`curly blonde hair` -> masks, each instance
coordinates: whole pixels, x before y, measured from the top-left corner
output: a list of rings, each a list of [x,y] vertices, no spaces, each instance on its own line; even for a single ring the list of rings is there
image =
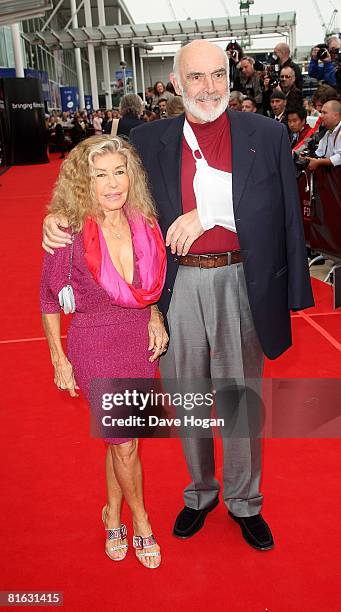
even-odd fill
[[[102,219],[104,215],[100,206],[95,197],[93,165],[95,158],[103,156],[109,153],[119,153],[126,161],[129,184],[127,201],[124,206],[127,213],[132,216],[139,213],[152,224],[156,217],[156,210],[148,187],[146,174],[141,161],[135,150],[128,142],[121,138],[108,135],[98,135],[83,140],[73,149],[63,163],[56,183],[48,210],[53,215],[66,217],[68,224],[76,232],[81,230],[87,217],[92,217],[96,219]]]

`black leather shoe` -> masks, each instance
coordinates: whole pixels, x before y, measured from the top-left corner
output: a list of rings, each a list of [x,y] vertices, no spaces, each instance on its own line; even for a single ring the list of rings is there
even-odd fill
[[[229,516],[236,522],[239,524],[244,538],[249,545],[258,550],[269,550],[274,547],[274,542],[270,528],[260,514],[248,517],[238,517],[228,511]]]
[[[184,539],[191,537],[203,527],[207,514],[215,508],[219,502],[218,497],[211,505],[201,510],[193,509],[185,506],[178,515],[175,522],[173,533],[174,536]]]

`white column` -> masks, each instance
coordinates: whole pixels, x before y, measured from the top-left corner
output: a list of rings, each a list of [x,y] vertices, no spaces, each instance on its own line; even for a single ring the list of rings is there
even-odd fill
[[[14,54],[15,61],[16,77],[20,78],[24,78],[24,71],[23,56],[22,49],[20,32],[18,23],[14,23],[16,24],[11,24],[11,31],[12,39]]]
[[[78,86],[79,94],[79,105],[80,109],[85,109],[84,89],[82,69],[81,60],[81,52],[80,48],[75,48],[75,57],[77,77]],[[72,16],[72,27],[76,30],[78,27],[78,19],[76,11],[77,7],[76,6],[76,0],[70,0],[70,8]]]
[[[145,91],[145,86],[144,71],[143,58],[141,54],[141,49],[139,49],[140,64],[141,78],[142,95],[144,103],[146,102]]]
[[[111,82],[110,73],[108,47],[104,44],[101,49],[102,54],[103,72],[103,78],[105,85],[105,90],[106,108],[111,110],[112,104],[111,89],[110,80]],[[105,19],[104,0],[97,0],[98,11],[99,21],[99,26],[105,26],[106,24]]]
[[[292,25],[290,29],[291,30],[292,48],[291,50],[293,54],[294,53],[296,48],[296,25]]]
[[[91,90],[93,109],[96,110],[99,108],[98,92],[97,77],[95,57],[95,51],[93,43],[88,43],[87,48],[88,52],[88,56],[90,77]],[[85,19],[86,27],[92,27],[92,20],[90,0],[85,0],[84,11],[85,9]]]
[[[132,60],[133,78],[133,84],[134,92],[136,95],[137,91],[137,87],[136,70],[135,52],[135,48],[134,43],[131,43],[131,50]]]
[[[123,62],[125,61],[124,51],[124,47],[121,43],[121,45],[119,45],[120,51],[120,61]],[[122,25],[122,14],[120,6],[118,9],[118,25]]]

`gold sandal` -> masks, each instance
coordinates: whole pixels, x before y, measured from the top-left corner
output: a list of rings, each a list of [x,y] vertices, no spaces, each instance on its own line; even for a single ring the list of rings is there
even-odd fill
[[[133,546],[136,551],[136,555],[139,561],[146,567],[150,569],[155,569],[160,566],[161,560],[161,555],[160,551],[152,551],[148,552],[148,550],[142,551],[142,549],[147,549],[157,545],[157,541],[152,533],[151,535],[146,537],[138,536],[133,536]],[[159,557],[159,563],[154,566],[147,565],[144,560],[147,557]]]
[[[106,537],[105,552],[110,559],[114,561],[122,561],[125,557],[127,553],[128,548],[128,544],[122,541],[127,538],[127,530],[126,525],[122,524],[117,528],[105,528],[106,533]],[[121,544],[117,544],[113,546],[107,547],[107,543],[114,540],[121,540]],[[105,517],[107,510],[107,506],[104,506],[102,510],[102,520],[105,526]],[[120,556],[115,557],[110,553],[114,553],[117,551],[122,551]]]

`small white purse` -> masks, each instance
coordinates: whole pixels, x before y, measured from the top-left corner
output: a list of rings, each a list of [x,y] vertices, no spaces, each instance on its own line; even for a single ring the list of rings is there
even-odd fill
[[[73,259],[73,253],[74,233],[72,233],[71,238],[72,242],[70,248],[70,264],[68,276],[68,284],[61,289],[58,294],[59,303],[61,308],[66,315],[72,313],[74,313],[76,308],[74,292],[70,283],[71,279]]]

